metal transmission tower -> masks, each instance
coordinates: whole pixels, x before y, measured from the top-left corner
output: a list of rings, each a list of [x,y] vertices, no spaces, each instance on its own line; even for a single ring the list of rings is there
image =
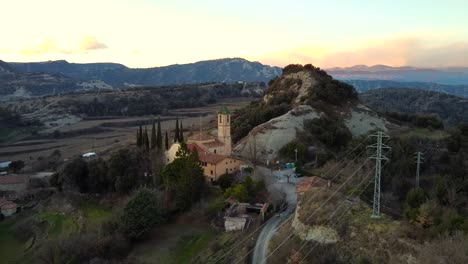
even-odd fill
[[[375,171],[374,197],[373,204],[373,211],[372,218],[380,218],[380,199],[381,193],[380,195],[381,189],[381,160],[390,160],[382,154],[382,149],[391,149],[382,143],[383,138],[389,138],[389,136],[384,133],[380,131],[370,137],[377,137],[377,143],[367,147],[372,148],[376,148],[376,151],[374,155],[369,158],[376,160]]]
[[[416,188],[419,188],[420,184],[419,185],[420,179],[420,164],[423,163],[424,157],[422,157],[423,153],[419,152],[416,152],[416,162],[417,166],[416,173]]]

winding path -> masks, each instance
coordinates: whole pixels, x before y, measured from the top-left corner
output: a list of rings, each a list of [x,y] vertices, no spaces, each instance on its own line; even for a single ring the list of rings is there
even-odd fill
[[[289,215],[294,212],[296,205],[297,201],[297,197],[295,191],[295,185],[289,183],[281,182],[273,176],[272,176],[267,168],[261,167],[257,167],[257,170],[266,178],[267,187],[270,192],[274,191],[278,192],[279,191],[286,195],[286,200],[288,203],[288,207],[281,213],[272,217],[262,229],[260,234],[257,239],[253,253],[252,264],[264,264],[268,255],[269,243],[271,239],[275,233],[279,225],[288,218]]]

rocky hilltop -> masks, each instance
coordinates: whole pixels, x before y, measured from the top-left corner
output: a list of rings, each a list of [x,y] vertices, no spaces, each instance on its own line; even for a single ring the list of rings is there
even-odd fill
[[[367,133],[372,130],[379,129],[386,130],[387,121],[360,103],[353,87],[345,83],[335,80],[324,71],[311,65],[290,65],[285,68],[281,77],[276,78],[269,82],[269,87],[260,101],[253,103],[248,107],[237,112],[233,122],[234,140],[239,141],[235,149],[236,154],[248,158],[252,158],[252,151],[256,151],[256,159],[264,160],[274,158],[284,146],[303,137],[302,143],[317,147],[321,146],[325,148],[338,146],[325,146],[333,143],[325,137],[356,137]],[[328,127],[326,131],[319,131],[321,127]]]

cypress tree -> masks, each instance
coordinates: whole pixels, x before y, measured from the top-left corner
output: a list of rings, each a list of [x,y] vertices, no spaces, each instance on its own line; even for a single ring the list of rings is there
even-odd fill
[[[180,131],[179,140],[180,142],[184,142],[183,129],[182,121],[181,119],[180,126]]]
[[[137,132],[137,146],[141,148],[143,144],[142,139],[143,141],[142,134],[142,128],[140,124],[138,131]]]
[[[136,144],[139,148],[141,145],[140,139],[141,141],[139,130],[137,130],[136,135]]]
[[[160,118],[158,118],[157,132],[156,139],[156,144],[158,148],[158,149],[162,149],[162,138],[161,125]]]
[[[157,144],[157,140],[155,124],[154,119],[152,124],[151,139],[151,149],[155,149],[155,148]]]
[[[178,116],[176,119],[176,125],[175,129],[174,142],[179,142],[179,125]]]
[[[150,145],[148,134],[146,126],[145,125],[144,135],[143,139],[146,151],[149,151]]]
[[[169,139],[167,129],[165,132],[165,147],[167,151],[169,148]]]

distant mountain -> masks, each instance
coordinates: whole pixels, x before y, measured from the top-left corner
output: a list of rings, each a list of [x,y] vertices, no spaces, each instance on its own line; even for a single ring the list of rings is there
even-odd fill
[[[421,82],[402,82],[383,80],[342,80],[345,82],[354,86],[356,90],[360,93],[366,92],[370,90],[382,88],[410,88],[435,91],[468,98],[468,85],[447,85],[435,83]]]
[[[381,80],[407,82],[416,82],[437,83],[451,85],[468,85],[468,67],[436,68],[421,68],[405,66],[406,67],[392,67],[384,65],[367,66],[363,65],[357,65],[350,67],[342,68],[338,67],[327,69],[327,72],[335,78],[341,80]]]
[[[0,74],[11,74],[16,72],[16,70],[9,64],[1,60],[0,61]]]
[[[360,95],[360,99],[363,104],[372,109],[379,112],[393,112],[417,114],[421,113],[436,114],[443,120],[446,125],[454,126],[462,122],[468,122],[468,99],[460,97],[432,91],[414,89],[396,88],[388,88],[384,89],[379,89],[371,90]]]
[[[281,75],[281,68],[264,65],[258,62],[252,62],[239,58],[228,58],[215,60],[203,61],[187,64],[180,64],[161,67],[136,69],[130,68],[120,64],[110,63],[92,63],[86,64],[70,63],[66,61],[55,61],[32,63],[9,63],[17,70],[23,72],[34,72],[59,73],[69,77],[81,80],[100,80],[111,85],[119,87],[129,86],[166,85],[195,83],[214,82],[253,81],[264,81],[266,82],[275,77]]]

